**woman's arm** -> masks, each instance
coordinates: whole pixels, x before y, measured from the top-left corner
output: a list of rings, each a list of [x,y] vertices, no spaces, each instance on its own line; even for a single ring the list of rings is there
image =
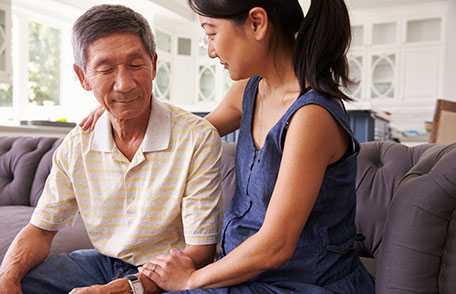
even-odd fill
[[[242,103],[244,90],[248,80],[242,80],[234,83],[220,103],[213,111],[206,116],[206,118],[217,130],[221,137],[239,128],[242,112]],[[93,130],[98,120],[105,110],[103,106],[99,106],[79,123],[79,125],[84,131]]]
[[[179,267],[183,265],[171,258],[166,264],[159,264],[160,269],[159,273],[149,272],[149,276],[162,288],[172,287],[178,282],[186,288],[207,288],[228,286],[245,282],[264,271],[276,268],[288,261],[294,253],[298,239],[317,198],[327,166],[342,157],[346,150],[348,142],[345,133],[328,112],[319,106],[312,105],[300,109],[294,116],[290,124],[285,142],[283,156],[276,185],[262,226],[258,233],[249,238],[225,257],[199,270],[192,271],[190,275],[184,273],[184,278],[179,276]],[[294,222],[288,221],[292,215]]]
[[[205,117],[218,131],[221,137],[228,134],[240,127],[240,122],[242,114],[242,108],[243,94],[248,80],[241,80],[243,81],[238,81],[233,84],[225,96],[215,110],[214,110]]]

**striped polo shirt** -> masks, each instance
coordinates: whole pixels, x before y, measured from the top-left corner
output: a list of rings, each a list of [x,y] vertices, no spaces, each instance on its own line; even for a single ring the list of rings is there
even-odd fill
[[[45,230],[56,231],[72,221],[76,214],[80,213],[94,248],[102,254],[120,259],[134,265],[141,265],[157,254],[165,254],[172,248],[182,248],[186,245],[205,245],[217,243],[221,219],[221,178],[220,173],[221,141],[216,129],[205,120],[171,105],[153,99],[150,117],[144,140],[130,162],[117,148],[112,135],[109,113],[105,112],[92,132],[86,132],[78,127],[69,133],[53,155],[53,165],[42,195],[31,219],[31,224]]]

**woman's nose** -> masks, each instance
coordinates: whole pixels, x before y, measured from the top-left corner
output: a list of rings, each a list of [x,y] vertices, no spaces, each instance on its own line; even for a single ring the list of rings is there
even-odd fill
[[[208,56],[211,58],[216,58],[217,56],[214,46],[213,46],[210,41],[208,44]]]

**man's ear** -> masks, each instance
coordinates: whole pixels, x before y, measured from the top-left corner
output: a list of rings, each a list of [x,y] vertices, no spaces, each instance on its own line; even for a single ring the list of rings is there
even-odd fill
[[[256,40],[261,40],[265,38],[267,34],[268,30],[269,22],[268,16],[266,10],[260,7],[254,7],[256,8],[252,8],[249,12],[248,19],[247,18],[249,28],[253,34]]]
[[[152,68],[151,67],[152,74],[152,80],[155,80],[157,71],[157,64],[158,56],[156,52],[151,56]]]
[[[90,91],[92,90],[88,82],[87,82],[85,73],[78,65],[74,64],[73,63],[73,68],[77,76],[82,87],[83,88],[88,91]]]

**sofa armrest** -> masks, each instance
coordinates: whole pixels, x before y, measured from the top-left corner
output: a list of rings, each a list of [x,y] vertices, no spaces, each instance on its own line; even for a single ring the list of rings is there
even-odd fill
[[[377,271],[376,294],[387,294],[438,293],[443,294],[456,293],[456,229],[456,145],[435,145],[425,151],[417,163],[399,183],[391,204],[385,224],[381,251],[377,259]]]

